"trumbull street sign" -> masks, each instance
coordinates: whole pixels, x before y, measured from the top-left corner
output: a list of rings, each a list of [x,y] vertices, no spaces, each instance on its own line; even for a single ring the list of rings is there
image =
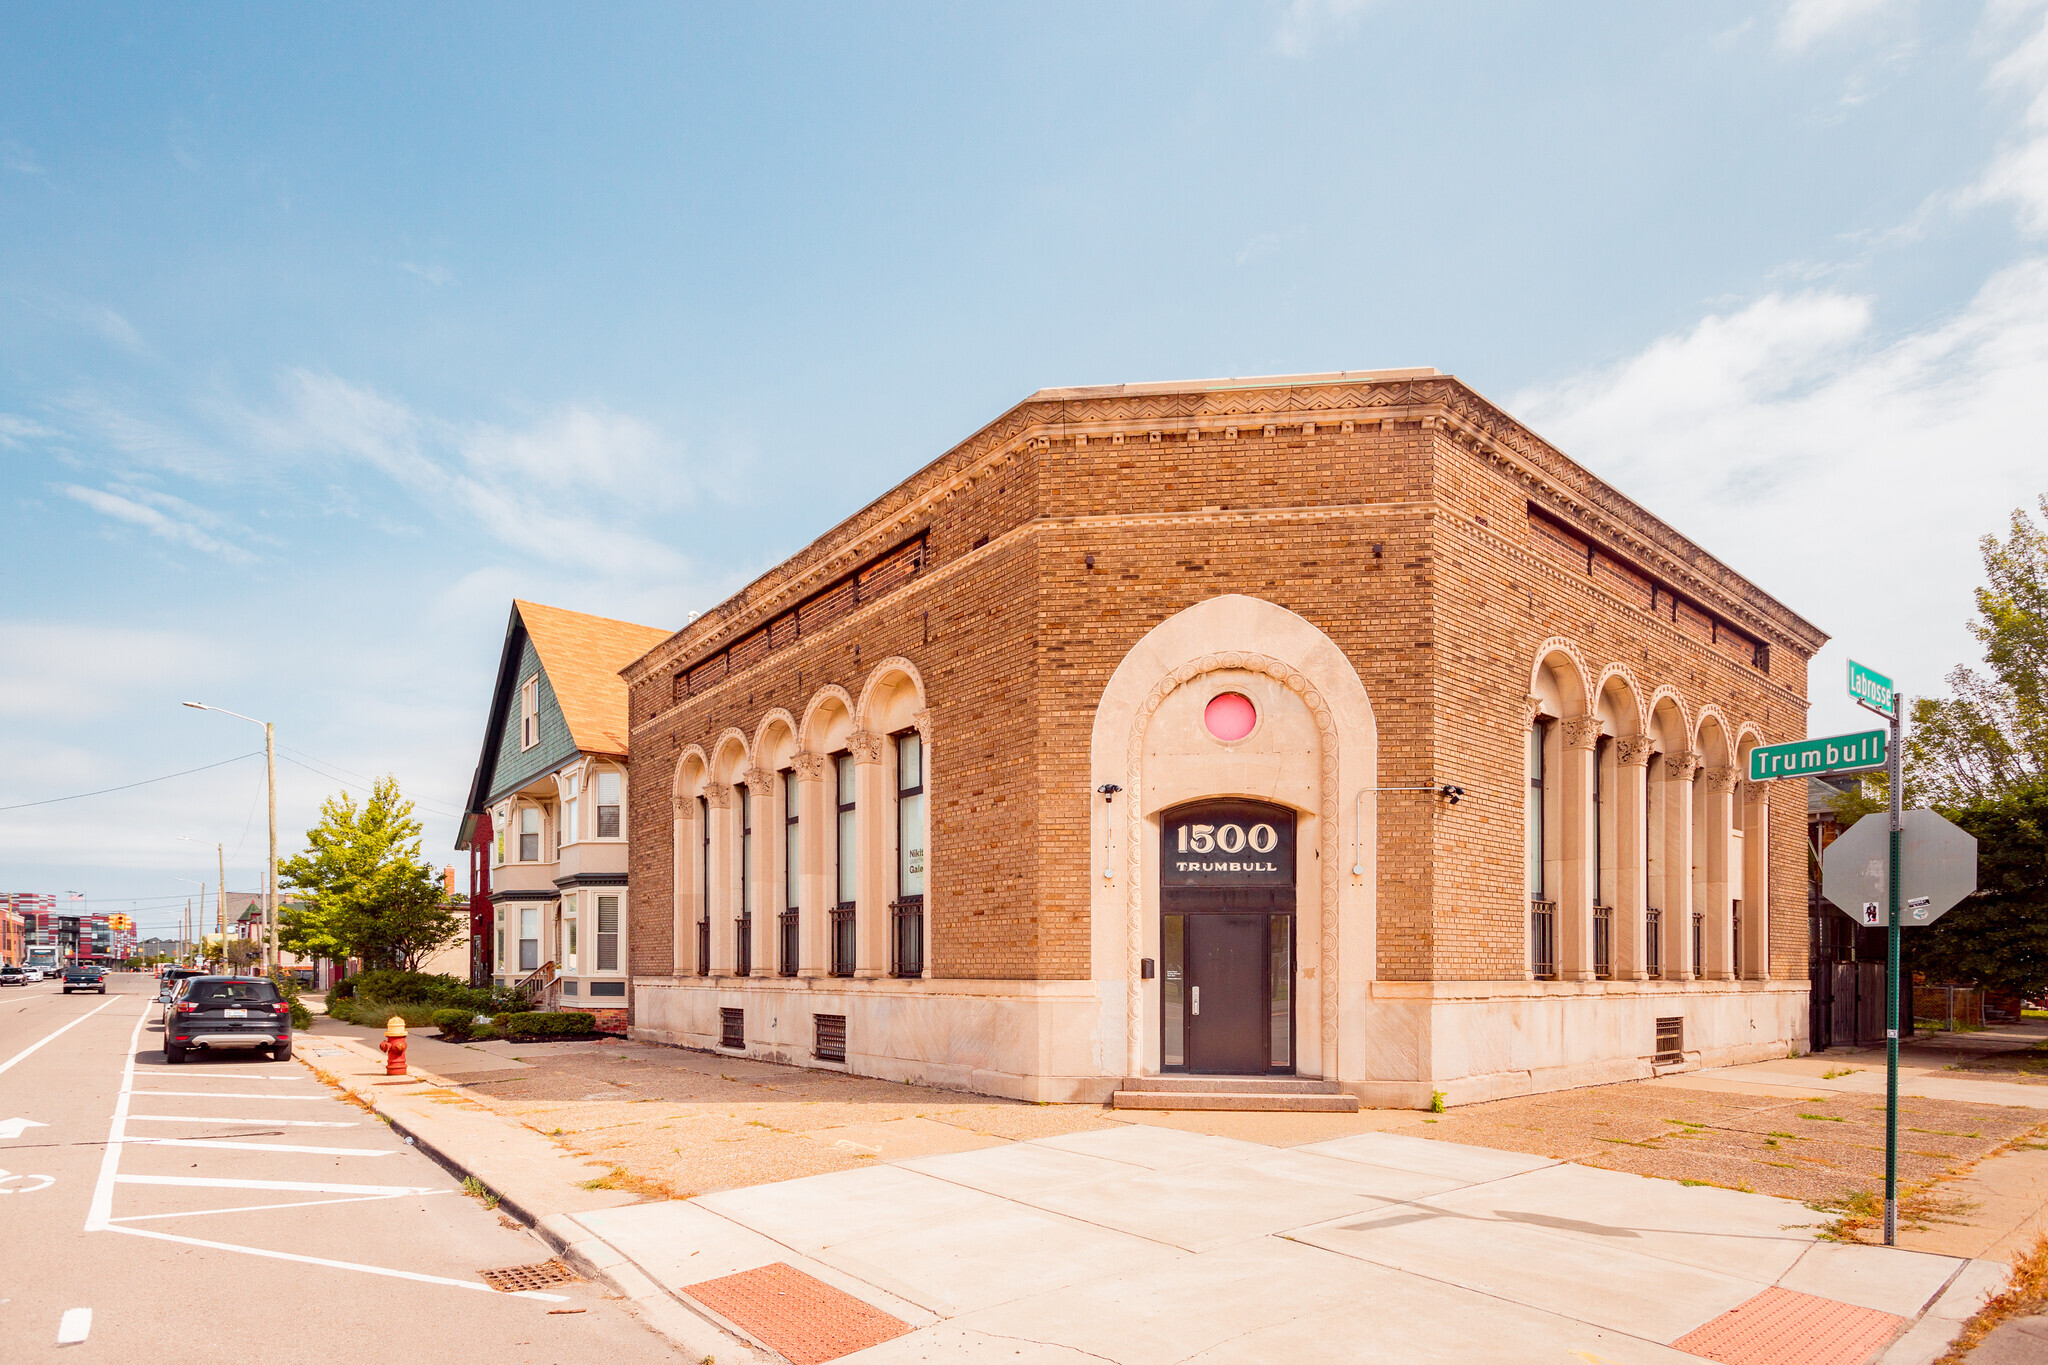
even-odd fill
[[[1886,731],[1881,729],[1847,735],[1801,740],[1783,744],[1759,746],[1750,751],[1749,780],[1754,781],[1855,772],[1883,768],[1888,761],[1889,751]]]

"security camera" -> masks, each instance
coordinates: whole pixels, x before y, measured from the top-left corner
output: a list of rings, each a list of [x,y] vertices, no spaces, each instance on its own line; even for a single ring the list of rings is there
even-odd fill
[[[1439,788],[1439,794],[1449,805],[1457,805],[1465,793],[1461,786],[1445,784]]]

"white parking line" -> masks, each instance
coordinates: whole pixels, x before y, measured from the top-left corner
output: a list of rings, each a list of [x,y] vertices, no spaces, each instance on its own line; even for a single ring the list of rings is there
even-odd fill
[[[319,1155],[328,1156],[388,1157],[396,1154],[395,1149],[374,1149],[253,1143],[222,1140],[124,1136],[112,1140],[111,1145],[158,1146]]]
[[[133,1095],[140,1097],[168,1096],[173,1097],[222,1098],[280,1100],[314,1100],[330,1098],[325,1094],[316,1093],[295,1095],[251,1092],[176,1091],[170,1090],[134,1090]]]
[[[118,1170],[123,1148],[132,1144],[215,1147],[245,1150],[382,1156],[395,1152],[358,1149],[323,1149],[198,1141],[130,1138],[126,1134],[140,1033],[148,1014],[147,1008],[134,1025],[99,1174],[84,1227],[86,1232],[105,1231],[264,1258],[352,1271],[491,1294],[502,1292],[478,1282],[190,1237],[138,1228],[114,1220],[111,1210],[116,1184],[185,1184],[194,1177],[123,1177]],[[307,1182],[206,1181],[197,1182],[210,1187],[287,1188],[305,1191],[360,1194],[425,1193],[429,1191],[387,1186],[338,1187]],[[564,1302],[566,1297],[529,1289],[507,1295],[544,1302]]]
[[[386,1196],[441,1193],[447,1191],[433,1187],[388,1186],[322,1182],[280,1181],[272,1180],[117,1174],[114,1181],[123,1184],[222,1189],[242,1189]]]
[[[210,1209],[186,1210],[148,1215],[132,1215],[113,1218],[114,1223],[123,1223],[203,1216],[222,1213],[237,1213],[358,1202],[366,1202],[419,1195],[432,1195],[453,1193],[446,1190],[423,1190],[385,1194],[363,1195],[321,1200],[297,1201],[249,1206],[232,1206]]]
[[[4,1063],[0,1063],[0,1073],[4,1073],[55,1039],[100,1011],[119,1001],[118,997],[102,1003],[95,1008],[68,1022],[15,1055]]]
[[[57,1345],[77,1344],[84,1342],[89,1335],[92,1318],[92,1308],[73,1308],[65,1311],[60,1320],[57,1337]]]
[[[139,1114],[130,1114],[130,1121],[154,1121],[211,1124],[252,1127],[285,1126],[327,1128],[343,1128],[360,1126],[357,1122],[339,1121],[313,1121],[305,1120]]]

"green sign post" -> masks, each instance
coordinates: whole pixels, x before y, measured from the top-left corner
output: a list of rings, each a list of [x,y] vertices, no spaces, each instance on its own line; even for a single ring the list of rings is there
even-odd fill
[[[1803,740],[1774,745],[1758,746],[1750,751],[1749,780],[1754,781],[1866,771],[1885,767],[1888,759],[1887,731],[1872,730],[1854,734]]]

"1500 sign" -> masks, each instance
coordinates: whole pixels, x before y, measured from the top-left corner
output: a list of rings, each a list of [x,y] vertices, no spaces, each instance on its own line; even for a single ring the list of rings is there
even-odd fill
[[[1161,873],[1164,885],[1225,885],[1246,886],[1291,884],[1293,879],[1295,821],[1287,809],[1237,799],[1169,812],[1162,826]]]

